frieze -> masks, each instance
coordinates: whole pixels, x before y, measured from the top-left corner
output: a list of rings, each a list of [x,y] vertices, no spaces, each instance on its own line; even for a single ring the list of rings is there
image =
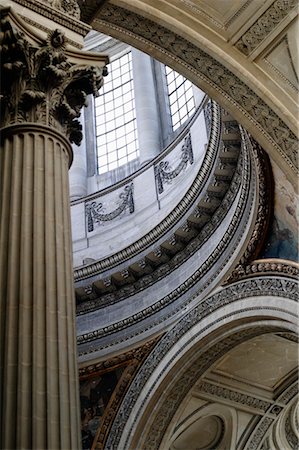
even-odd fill
[[[297,173],[298,168],[297,139],[295,135],[267,104],[250,89],[247,85],[220,63],[188,41],[162,26],[135,13],[109,3],[102,8],[100,17],[95,19],[96,24],[103,27],[112,33],[116,31],[142,41],[148,46],[156,48],[161,51],[169,57],[186,65],[201,79],[220,90],[229,101],[243,110],[246,115],[263,134],[267,133],[267,138],[280,154]],[[287,0],[290,2],[295,0]]]
[[[82,127],[78,119],[81,109],[86,103],[87,94],[98,95],[98,91],[103,83],[103,68],[71,63],[68,59],[65,49],[66,40],[63,32],[57,29],[50,32],[47,38],[38,46],[34,46],[27,41],[25,35],[11,25],[9,15],[10,9],[1,9],[1,23],[2,33],[0,42],[1,54],[1,102],[1,127],[27,122],[33,122],[52,127],[66,135],[72,143],[80,144],[82,137]]]
[[[295,0],[276,0],[263,14],[237,42],[235,45],[240,51],[246,55],[249,55],[279,24],[295,7],[298,7],[298,2]]]
[[[246,445],[246,450],[255,450],[258,448],[267,432],[272,425],[274,423],[275,419],[269,417],[265,417],[263,418],[262,418],[252,436],[247,446]]]
[[[241,156],[230,187],[221,204],[214,215],[210,218],[210,222],[199,232],[198,236],[193,239],[186,245],[185,249],[178,253],[171,259],[153,272],[146,275],[141,278],[132,285],[122,287],[115,292],[103,294],[97,299],[91,299],[78,304],[77,309],[77,314],[80,315],[112,304],[138,292],[148,287],[168,274],[193,255],[207,240],[215,229],[223,219],[231,205],[239,189],[242,178],[241,176],[244,167],[248,168],[250,165],[247,159],[249,157],[245,155],[245,162]],[[248,178],[248,174],[245,174],[245,182]],[[158,255],[161,257],[161,250]],[[208,261],[212,264],[212,260]]]
[[[230,282],[247,277],[252,276],[259,274],[269,273],[282,274],[292,278],[298,279],[299,275],[299,269],[298,264],[294,263],[291,261],[284,261],[272,259],[259,259],[261,260],[256,260],[249,264],[244,267],[240,265],[235,269],[232,275],[229,280]]]
[[[46,0],[44,3],[39,0],[13,0],[17,3],[27,8],[32,10],[45,17],[55,21],[56,23],[64,26],[74,31],[84,37],[90,30],[90,26],[80,21],[80,9],[76,1],[77,0]]]
[[[110,212],[109,213],[105,212],[105,208],[103,202],[95,201],[85,203],[85,212],[87,223],[87,231],[90,232],[94,231],[95,225],[101,225],[106,222],[111,221],[120,216],[127,210],[129,214],[135,213],[134,212],[133,183],[129,183],[131,184],[125,186],[124,191],[119,194],[119,204],[116,209]]]
[[[194,161],[192,146],[191,137],[190,132],[186,137],[183,143],[181,150],[180,161],[176,168],[172,170],[168,161],[162,160],[156,165],[154,167],[155,180],[158,192],[158,194],[162,194],[164,190],[164,183],[171,184],[174,179],[179,176],[181,172],[185,170],[188,164],[192,165]]]
[[[210,394],[214,396],[220,397],[249,407],[254,408],[261,410],[265,412],[271,405],[271,403],[252,396],[248,395],[226,388],[219,386],[204,381],[197,384],[197,388],[201,394],[201,392]]]

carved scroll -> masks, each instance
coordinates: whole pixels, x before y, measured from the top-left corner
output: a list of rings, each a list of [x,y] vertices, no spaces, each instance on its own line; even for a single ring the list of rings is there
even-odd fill
[[[176,178],[187,166],[189,161],[190,165],[192,165],[194,161],[191,140],[191,136],[192,135],[188,134],[185,139],[181,152],[180,162],[176,168],[172,170],[170,168],[169,162],[165,161],[162,161],[154,167],[156,186],[157,184],[158,193],[161,194],[164,190],[164,183],[170,184],[174,178]]]
[[[119,198],[121,201],[118,207],[113,211],[105,214],[105,209],[103,203],[94,201],[85,205],[85,212],[87,219],[87,228],[88,232],[93,232],[95,224],[100,224],[103,222],[111,221],[112,220],[119,216],[127,209],[131,215],[134,211],[133,186],[133,182],[129,185],[125,186],[124,191],[119,194]]]

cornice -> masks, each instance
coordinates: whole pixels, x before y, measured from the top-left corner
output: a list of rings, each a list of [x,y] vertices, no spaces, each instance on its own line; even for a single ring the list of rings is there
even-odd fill
[[[245,159],[239,200],[226,231],[216,248],[191,276],[167,295],[152,305],[147,307],[141,311],[126,318],[100,329],[78,336],[77,340],[78,344],[94,341],[109,334],[126,329],[126,334],[121,337],[120,342],[115,338],[110,340],[109,344],[103,345],[98,343],[89,347],[89,349],[82,352],[79,346],[79,355],[88,354],[135,337],[144,332],[162,323],[167,319],[181,311],[196,298],[206,289],[211,286],[213,280],[217,278],[230,259],[242,238],[244,229],[247,225],[254,201],[256,185],[255,176],[252,177],[249,155],[244,154]],[[143,320],[153,315],[154,316],[150,323],[145,324],[141,331],[132,326]],[[214,267],[213,271],[205,282],[196,287],[201,278],[206,274]],[[226,258],[222,258],[221,263],[215,268],[216,263],[220,257],[223,257],[223,252],[230,246],[230,251]],[[238,233],[238,239],[236,239],[236,230],[242,221],[242,225]],[[167,311],[168,305],[172,305],[171,312]],[[194,293],[188,295],[188,291],[192,289]],[[180,300],[174,308],[175,303],[179,298]],[[234,239],[234,245],[230,244]],[[187,297],[183,300],[183,296]]]
[[[291,261],[276,259],[260,259],[256,260],[245,266],[237,266],[228,281],[228,282],[232,282],[243,279],[258,275],[269,274],[280,274],[285,275],[294,279],[299,279],[299,264],[295,262]]]
[[[55,2],[46,1],[42,2],[39,0],[13,0],[17,3],[24,7],[36,12],[37,13],[75,32],[82,36],[84,36],[90,31],[91,27],[87,24],[80,21],[80,13],[78,5],[76,6],[76,1],[72,0],[68,3],[71,3],[66,8],[62,9],[61,5],[63,2],[56,1],[56,8],[51,5]]]
[[[137,293],[150,286],[162,278],[167,276],[174,270],[182,264],[204,245],[224,219],[236,196],[240,187],[243,164],[244,166],[243,156],[239,156],[236,169],[231,165],[230,170],[235,172],[230,183],[225,181],[223,189],[223,199],[219,198],[220,202],[214,213],[211,212],[211,216],[207,223],[200,228],[196,229],[192,233],[196,237],[180,242],[182,248],[172,256],[167,257],[167,261],[162,263],[155,269],[151,272],[147,271],[147,273],[136,281],[129,282],[130,278],[124,287],[119,288],[117,291],[100,295],[97,299],[83,300],[77,307],[77,315],[83,314],[110,305]],[[185,230],[192,228],[191,221],[191,216],[197,213],[198,207],[193,207],[189,213],[189,221],[187,217],[184,223]],[[215,181],[213,177],[205,190],[212,196]],[[93,291],[93,286],[87,286],[88,291],[91,295]],[[140,265],[144,260],[144,265],[147,264],[146,256],[140,261]],[[222,163],[221,157],[215,170]],[[131,273],[130,264],[127,269],[127,273]],[[221,183],[220,181],[216,183],[218,188]],[[157,248],[157,252],[162,248],[161,245]],[[236,145],[240,146],[240,142],[236,141]],[[224,130],[224,134],[226,129],[225,124],[223,124]],[[173,234],[174,238],[177,235]],[[161,257],[162,262],[164,257]]]

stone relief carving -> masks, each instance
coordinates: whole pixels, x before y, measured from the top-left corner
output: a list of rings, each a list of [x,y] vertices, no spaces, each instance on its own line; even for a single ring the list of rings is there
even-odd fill
[[[14,0],[18,3],[22,4],[30,9],[39,10],[40,14],[46,7],[54,8],[65,14],[80,21],[80,8],[76,0],[44,0],[42,3],[38,0]]]
[[[220,131],[220,108],[213,101],[212,114],[212,120],[213,124],[209,144],[200,170],[193,183],[183,199],[169,215],[166,219],[161,222],[145,236],[132,245],[108,258],[98,262],[92,267],[92,271],[87,271],[83,268],[75,270],[74,275],[75,281],[88,277],[92,274],[96,274],[108,268],[111,268],[120,262],[134,256],[144,248],[154,243],[154,241],[160,237],[184,215],[193,203],[196,197],[205,184],[211,174],[213,167],[213,163],[219,151]]]
[[[77,8],[75,4],[68,11],[65,3],[64,3],[66,11],[62,9],[54,8],[50,5],[56,0],[47,0],[43,2],[39,0],[15,0],[13,1],[53,21],[58,24],[65,26],[67,28],[72,30],[82,36],[84,36],[90,31],[90,26],[83,22],[79,21],[80,17],[80,10],[72,14]],[[35,20],[31,20],[27,16],[22,18],[33,26],[44,30],[43,25]],[[76,47],[79,44],[75,44]],[[82,48],[81,44],[79,48]],[[59,0],[57,0],[58,5]],[[75,3],[73,0],[71,2]]]
[[[86,103],[87,94],[98,95],[98,91],[103,84],[102,69],[95,67],[70,63],[65,53],[65,37],[63,32],[57,29],[48,34],[48,38],[38,47],[29,43],[23,33],[13,28],[7,15],[7,10],[1,10],[1,25],[2,31],[0,43],[1,55],[1,99],[2,103],[1,112],[1,127],[19,123],[30,122],[38,123],[52,127],[66,135],[70,141],[79,145],[82,138],[82,127],[77,118],[80,116],[80,110]]]
[[[108,213],[105,212],[105,208],[102,202],[93,201],[85,203],[85,212],[87,220],[87,228],[88,232],[93,232],[95,224],[101,225],[105,222],[110,221],[118,217],[128,209],[129,214],[133,214],[134,210],[133,187],[133,183],[129,184],[130,185],[125,186],[124,191],[119,194],[119,198],[120,202],[119,206],[114,210]]]
[[[268,134],[268,138],[284,159],[286,159],[294,170],[298,171],[297,146],[297,139],[295,135],[267,104],[252,91],[247,85],[217,61],[191,43],[165,28],[132,12],[111,4],[106,4],[101,10],[101,16],[96,21],[112,30],[119,30],[131,36],[137,36],[139,40],[143,39],[146,44],[155,48],[162,49],[171,57],[187,65],[198,77],[215,86],[217,90],[221,89],[224,95],[229,97],[231,103],[236,104],[242,109],[258,129]],[[287,5],[293,4],[294,0],[286,0]],[[275,3],[284,4],[283,0],[279,0]],[[281,7],[276,7],[280,11]]]
[[[273,423],[274,423],[275,419],[269,417],[265,417],[263,418],[262,418],[258,425],[258,426],[245,449],[248,450],[255,450],[258,448],[267,432]]]
[[[230,281],[235,281],[239,279],[257,274],[267,273],[271,272],[285,274],[296,279],[298,278],[299,274],[299,270],[296,266],[291,263],[286,263],[282,261],[268,260],[257,260],[246,266],[238,266],[235,270],[230,278]]]
[[[66,14],[71,16],[79,20],[80,18],[80,9],[78,4],[76,0],[46,0],[46,3],[50,6],[55,8],[61,11]]]
[[[171,184],[172,180],[179,176],[181,172],[185,170],[189,162],[191,166],[194,162],[193,153],[191,140],[191,136],[192,135],[188,134],[184,141],[182,146],[180,158],[181,160],[175,169],[171,169],[169,162],[163,160],[154,166],[155,179],[157,188],[159,194],[163,193],[164,189],[164,183]]]
[[[240,199],[240,203],[221,241],[216,248],[197,270],[183,283],[167,295],[154,304],[131,316],[100,329],[96,330],[85,335],[78,336],[77,340],[78,344],[89,341],[95,340],[102,336],[119,331],[130,325],[132,325],[166,308],[170,303],[174,304],[175,301],[187,293],[189,289],[192,289],[203,275],[206,274],[219,258],[223,251],[236,233],[236,229],[242,220],[244,220],[244,212],[245,206],[249,204],[252,208],[253,197],[255,188],[255,179],[251,180],[251,187],[250,198],[248,199],[245,193],[248,192],[248,188],[250,180],[250,160],[245,159],[244,166]],[[189,296],[184,302],[181,300],[172,314],[174,314],[180,311],[211,283],[213,279],[217,277],[230,258],[229,254],[219,267],[210,276],[209,280],[204,284],[200,286],[195,294]],[[163,314],[160,315],[149,328],[163,321]],[[127,340],[136,335],[136,331],[133,330],[131,335],[126,335]],[[239,242],[235,242],[231,249],[232,254]],[[250,215],[250,207],[246,213]],[[246,227],[246,219],[243,226]],[[243,231],[239,231],[241,236]],[[249,156],[245,154],[245,158]],[[113,345],[116,343],[113,340]]]
[[[283,18],[287,16],[290,11],[295,8],[298,4],[296,0],[276,0],[254,24],[250,28],[237,42],[235,45],[240,51],[246,55],[249,55],[269,34],[282,20]]]
[[[221,221],[230,207],[240,187],[242,168],[244,166],[243,157],[240,155],[239,163],[230,186],[221,204],[221,208],[219,207],[206,226],[199,232],[197,236],[193,239],[171,259],[167,258],[167,262],[159,267],[153,272],[148,274],[134,282],[133,285],[121,287],[115,292],[104,295],[102,295],[99,302],[95,301],[84,302],[77,307],[77,314],[85,313],[114,303],[124,298],[128,295],[132,295],[148,287],[177,268],[181,264],[193,255],[210,237]],[[162,257],[162,253],[160,249],[157,249],[156,253],[159,252],[159,257]]]
[[[256,408],[265,412],[271,405],[271,403],[252,396],[247,395],[230,389],[219,386],[203,381],[198,384],[197,386],[200,392],[208,393],[215,396],[227,399],[231,401],[243,404],[251,407]]]

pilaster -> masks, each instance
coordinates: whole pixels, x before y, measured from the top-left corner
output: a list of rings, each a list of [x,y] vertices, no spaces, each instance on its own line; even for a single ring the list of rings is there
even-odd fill
[[[158,155],[161,149],[160,128],[158,109],[152,66],[150,57],[136,49],[132,48],[132,59],[134,86],[137,127],[139,145],[140,159],[141,166],[143,165]]]

